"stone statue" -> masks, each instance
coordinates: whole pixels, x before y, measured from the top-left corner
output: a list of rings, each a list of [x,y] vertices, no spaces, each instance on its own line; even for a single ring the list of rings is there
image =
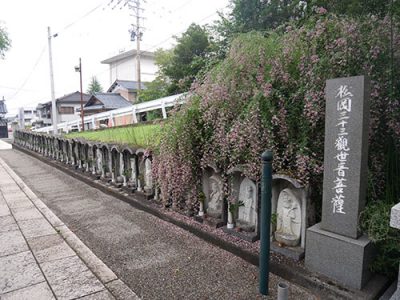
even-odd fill
[[[275,237],[277,241],[285,245],[290,246],[297,246],[300,240],[301,230],[301,209],[300,202],[289,188],[285,188],[279,195],[277,209],[277,228],[275,233]]]
[[[100,149],[98,147],[96,150],[96,157],[97,171],[98,173],[102,173],[103,175],[103,168],[102,157],[102,153]]]
[[[136,180],[137,182],[136,166],[136,159],[134,158],[130,158],[131,177],[131,181],[135,184],[135,187],[137,183]]]
[[[145,189],[151,190],[153,186],[152,185],[152,163],[150,159],[148,157],[145,161],[145,168],[144,177],[145,185]]]
[[[240,183],[239,194],[239,201],[243,202],[243,206],[240,206],[238,212],[238,221],[244,222],[251,225],[256,225],[257,219],[257,213],[256,190],[256,186],[250,179],[246,178]]]
[[[208,201],[207,210],[207,214],[213,217],[219,218],[220,217],[222,213],[223,197],[222,188],[222,184],[221,179],[215,176],[211,176],[210,179],[210,191]]]
[[[119,174],[120,176],[124,175],[125,176],[124,172],[125,168],[124,163],[123,152],[120,152],[119,155]]]

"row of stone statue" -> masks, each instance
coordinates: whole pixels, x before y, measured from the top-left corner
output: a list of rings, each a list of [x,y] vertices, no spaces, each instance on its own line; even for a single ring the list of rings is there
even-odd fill
[[[98,143],[77,139],[70,139],[25,131],[17,131],[14,135],[15,144],[60,161],[97,176],[110,181],[115,184],[132,188],[150,197],[154,194],[159,195],[154,190],[154,185],[152,177],[152,154],[143,149],[135,149],[131,147]],[[203,170],[202,182],[204,198],[199,201],[199,210],[196,217],[209,224],[231,228],[235,227],[248,234],[252,234],[256,239],[260,233],[258,224],[260,207],[260,199],[259,182],[255,182],[244,175],[240,167],[232,169],[224,178],[229,178],[228,182],[224,182],[220,173],[216,168],[211,166]],[[272,211],[274,215],[271,234],[280,243],[290,246],[300,246],[304,249],[304,240],[306,225],[306,208],[308,195],[306,190],[294,180],[288,177],[275,175],[273,180],[272,199]],[[226,197],[224,190],[224,184],[229,184],[230,195]]]
[[[14,133],[14,143],[18,145],[65,163],[99,176],[104,179],[110,179],[112,183],[128,186],[133,188],[148,195],[153,195],[153,183],[151,170],[152,160],[151,154],[143,149],[137,149],[127,146],[112,145],[87,141],[79,139],[70,139],[43,134],[34,133],[27,131],[18,131]]]

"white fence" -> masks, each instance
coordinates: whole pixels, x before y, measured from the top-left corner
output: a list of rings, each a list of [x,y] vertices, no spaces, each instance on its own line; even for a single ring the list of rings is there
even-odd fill
[[[176,104],[183,104],[186,100],[186,94],[179,94],[150,101],[132,105],[132,106],[121,108],[84,117],[85,129],[96,129],[97,121],[111,120],[111,126],[114,126],[115,122],[115,118],[120,117],[127,116],[131,115],[133,123],[138,123],[137,114],[161,109],[163,118],[167,118],[166,108],[174,106]],[[70,121],[57,124],[58,132],[62,131],[67,133],[76,130],[80,131],[82,127],[81,117],[77,119]],[[35,129],[32,131],[38,132],[42,132],[51,133],[53,130],[53,126],[42,127],[42,128]]]

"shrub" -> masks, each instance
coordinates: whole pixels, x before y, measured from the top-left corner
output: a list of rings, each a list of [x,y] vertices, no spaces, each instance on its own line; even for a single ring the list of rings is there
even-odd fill
[[[371,79],[369,153],[369,178],[368,203],[378,203],[390,189],[394,191],[386,202],[388,207],[399,199],[399,191],[389,187],[397,184],[387,179],[389,175],[385,168],[388,162],[387,149],[395,152],[400,150],[400,68],[400,44],[399,23],[395,22],[392,35],[389,17],[381,20],[371,16],[365,19],[340,19],[333,15],[314,15],[299,28],[292,24],[283,26],[264,36],[256,32],[240,35],[232,44],[227,58],[216,66],[199,82],[192,85],[192,98],[164,129],[155,174],[159,181],[164,199],[177,203],[182,208],[191,209],[201,187],[201,169],[212,163],[220,169],[223,177],[231,167],[241,165],[249,178],[258,181],[260,177],[260,154],[267,148],[272,149],[274,154],[273,169],[275,173],[286,174],[313,188],[312,204],[320,208],[323,165],[325,109],[325,83],[327,79],[359,75],[366,75]],[[372,213],[366,213],[366,219],[372,220]],[[225,186],[225,194],[229,195],[229,187]],[[369,232],[369,226],[362,227]]]

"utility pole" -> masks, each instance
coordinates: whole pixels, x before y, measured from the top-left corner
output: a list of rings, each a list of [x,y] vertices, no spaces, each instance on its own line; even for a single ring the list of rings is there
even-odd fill
[[[128,4],[128,6],[133,12],[132,16],[135,17],[136,24],[131,26],[134,27],[130,30],[131,36],[131,41],[136,41],[136,77],[138,86],[137,89],[137,99],[140,93],[141,87],[141,53],[140,44],[143,34],[143,28],[140,24],[140,19],[142,18],[140,15],[143,10],[141,7],[141,0],[126,0],[125,4]]]
[[[140,25],[140,19],[143,19],[140,14],[145,10],[141,6],[141,1],[146,2],[146,0],[110,0],[109,6],[114,2],[116,2],[112,8],[114,9],[121,4],[120,10],[125,6],[126,6],[134,12],[130,15],[135,18],[135,24],[136,25],[132,24],[132,28],[133,29],[129,30],[131,37],[131,41],[136,41],[136,80],[138,85],[137,92],[139,96],[141,88],[141,55],[140,44],[143,34],[144,27]]]
[[[136,0],[136,47],[137,52],[136,56],[137,66],[137,82],[138,86],[137,91],[137,97],[139,97],[140,89],[141,91],[141,77],[140,58],[140,43],[142,36],[142,34],[140,30],[140,0]]]
[[[81,58],[79,58],[79,66],[75,66],[75,71],[80,73],[80,100],[81,114],[80,112],[82,125],[81,130],[84,131],[85,131],[84,114],[83,105],[83,101],[82,84],[82,67]]]
[[[57,36],[57,34],[56,34],[52,36],[51,34],[50,27],[48,27],[48,44],[49,56],[50,76],[51,91],[52,111],[52,118],[53,130],[53,134],[57,135],[58,134],[57,125],[57,111],[55,98],[54,79],[53,69],[52,58],[52,53],[51,40],[52,38]]]

